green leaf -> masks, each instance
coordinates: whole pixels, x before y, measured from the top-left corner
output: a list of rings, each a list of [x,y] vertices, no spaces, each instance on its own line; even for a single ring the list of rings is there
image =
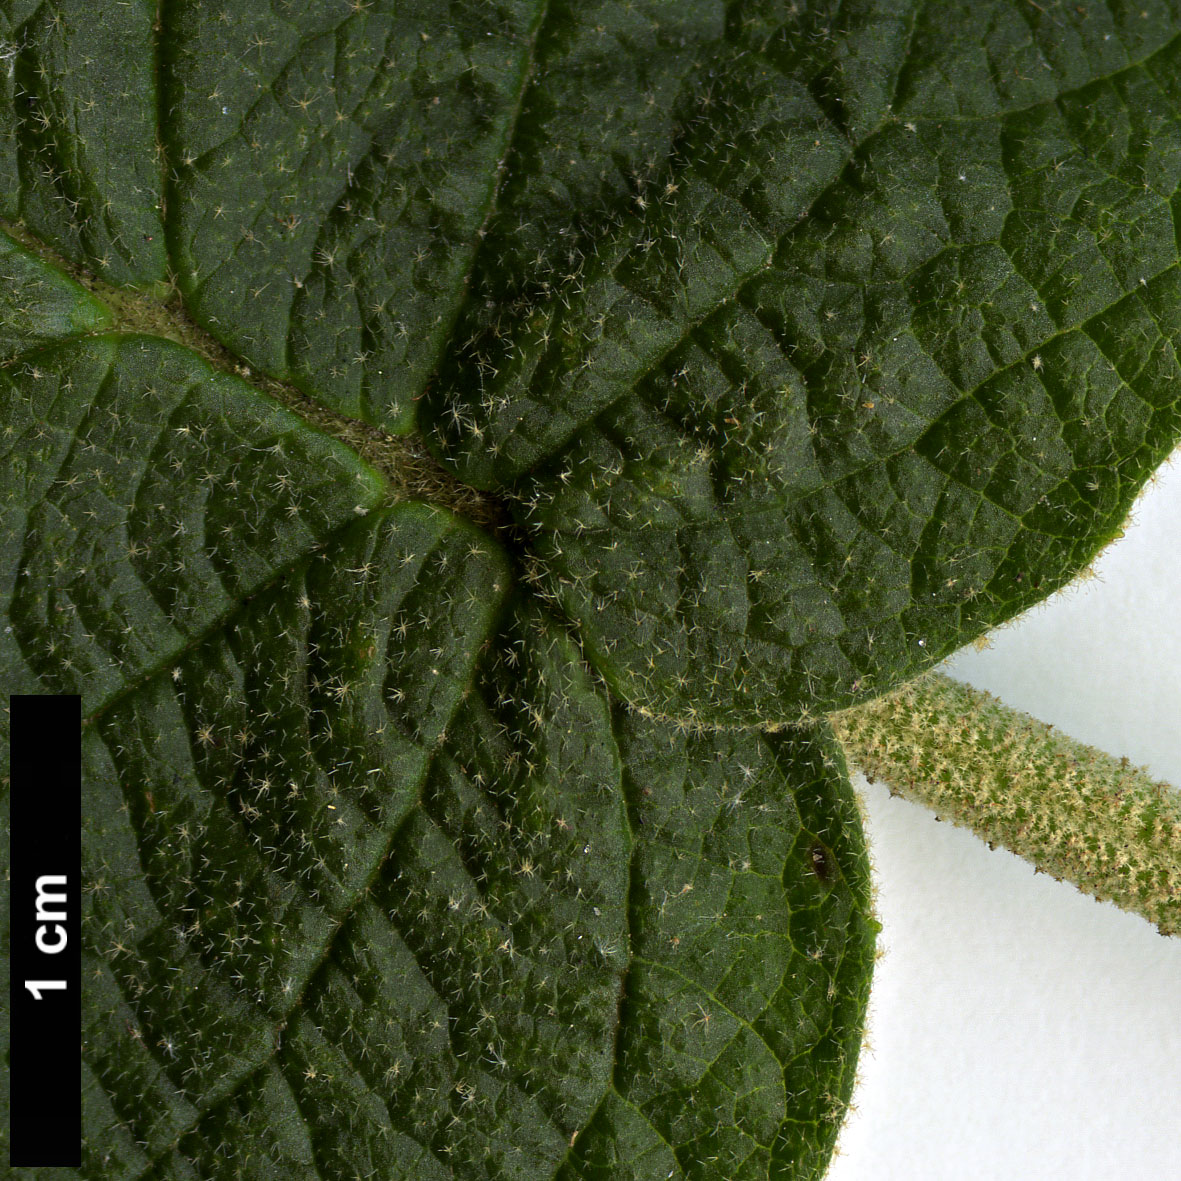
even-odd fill
[[[414,404],[447,341],[485,217],[492,205],[502,160],[528,73],[541,3],[442,6],[421,0],[410,4],[329,4],[259,8],[228,21],[214,6],[177,5],[165,39],[165,101],[173,116],[162,129],[166,152],[178,167],[169,189],[169,242],[188,306],[202,324],[251,363],[321,396],[336,409],[406,432],[413,424]]]
[[[1049,593],[1115,535],[1136,490],[1181,433],[1176,343],[1181,332],[1181,7],[1152,0],[1133,6],[683,0],[276,3],[268,6],[0,0],[0,306],[0,575],[5,595],[0,670],[8,691],[82,692],[86,716],[86,1170],[97,1177],[241,1177],[806,1178],[823,1172],[850,1092],[873,953],[866,859],[857,814],[823,711],[879,692]],[[437,508],[389,502],[407,488],[493,524],[497,540]],[[392,473],[388,488],[352,447]]]
[[[771,735],[714,731],[687,736],[662,724],[617,712],[616,726],[632,825],[631,960],[621,1014],[615,1084],[587,1133],[577,1141],[566,1178],[706,1178],[823,1177],[852,1088],[876,933],[858,813],[839,750],[826,723]]]
[[[424,404],[439,447],[463,479],[516,497],[550,587],[615,692],[655,713],[744,725],[838,707],[885,689],[1058,588],[1115,535],[1137,490],[1181,435],[1181,383],[1175,348],[1180,333],[1181,19],[1174,9],[1043,11],[1004,0],[879,11],[867,4],[819,13],[766,4],[732,30],[711,81],[652,180],[594,214],[580,210],[568,233],[573,262],[538,271],[498,245],[535,211],[507,200],[492,223],[459,334],[464,341]]]
[[[368,1174],[391,1178],[701,1176],[711,1158],[731,1177],[820,1176],[851,1086],[873,946],[864,845],[842,762],[826,727],[777,737],[684,735],[612,710],[561,628],[518,599],[496,629],[511,579],[496,546],[448,514],[408,505],[360,520],[165,672],[116,702],[85,731],[85,1175],[175,1177],[216,1175],[229,1155],[242,1177]]]
[[[236,378],[216,372],[196,354],[159,338],[110,334],[48,345],[0,369],[0,465],[0,584],[4,589],[4,628],[0,636],[0,678],[8,692],[81,693],[85,715],[169,660],[255,590],[382,498],[382,480],[350,451]],[[24,339],[49,336],[65,322],[96,314],[91,302],[62,303],[74,295],[60,279],[50,311]],[[29,284],[37,271],[21,259]]]
[[[169,5],[154,37],[143,6],[117,6],[99,25],[119,51],[95,56],[81,15],[66,3],[11,13],[9,208],[55,248],[122,283],[159,280],[157,217],[188,313],[240,357],[344,413],[401,433],[421,424],[461,479],[514,501],[552,593],[615,693],[656,715],[728,725],[793,719],[883,691],[1063,584],[1116,532],[1136,490],[1181,432],[1176,359],[1181,9],[1170,3],[1050,11],[1016,0],[950,6],[641,0],[442,7],[365,1],[240,13],[203,5]],[[147,163],[165,158],[166,216]],[[149,41],[160,69],[122,66]]]
[[[8,235],[0,231],[0,363],[9,362],[22,352],[58,340],[85,335],[113,327],[113,317],[104,304],[59,271],[24,249]]]
[[[118,284],[149,284],[167,277],[162,213],[162,165],[158,154],[155,43],[156,6],[141,0],[102,4],[100,14],[89,0],[54,0],[50,5],[23,0],[3,0],[0,13],[0,216],[23,220],[31,231],[73,261],[90,265],[103,280]]]
[[[332,947],[347,947],[340,927],[364,893],[419,789],[432,748],[458,704],[498,600],[471,594],[472,585],[508,577],[478,535],[429,510],[408,508],[356,522],[326,550],[232,616],[227,626],[107,711],[86,731],[84,844],[90,908],[84,918],[88,961],[102,972],[87,986],[86,1061],[95,1078],[87,1099],[88,1170],[96,1176],[103,1153],[113,1153],[121,1175],[135,1175],[211,1107],[229,1096],[275,1054],[282,1031]]]

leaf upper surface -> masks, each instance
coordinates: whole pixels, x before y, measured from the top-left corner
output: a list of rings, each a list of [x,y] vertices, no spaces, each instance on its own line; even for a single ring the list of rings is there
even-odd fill
[[[236,378],[216,372],[195,353],[157,337],[111,334],[58,343],[25,354],[0,372],[0,457],[5,473],[0,484],[0,581],[5,593],[5,627],[0,634],[0,673],[7,692],[81,693],[85,716],[171,658],[248,595],[383,497],[383,482],[356,455]],[[92,315],[91,304],[72,305],[71,315]],[[46,333],[52,320],[44,319],[37,330]]]
[[[103,5],[100,18],[90,0],[5,0],[0,6],[0,52],[5,67],[0,75],[0,216],[23,220],[34,233],[71,260],[92,267],[103,279],[116,284],[149,284],[167,277],[162,207],[163,172],[157,146],[157,90],[155,72],[155,6],[142,0]]]
[[[25,250],[8,235],[0,231],[0,363],[11,360],[25,350],[54,341],[85,335],[113,327],[115,322],[108,308],[79,285],[39,258]]]
[[[657,714],[744,725],[841,707],[895,683],[1058,588],[1116,533],[1136,491],[1181,435],[1178,233],[1181,222],[1181,23],[1175,11],[1041,14],[1017,3],[919,7],[891,21],[873,5],[843,7],[828,23],[769,4],[734,37],[741,51],[721,61],[708,109],[689,120],[662,177],[609,225],[571,274],[541,293],[521,274],[515,302],[474,303],[466,347],[424,404],[441,451],[466,480],[516,496],[553,594],[579,626],[589,654],[619,695]]]
[[[172,269],[189,312],[241,357],[342,412],[402,433],[419,424],[461,479],[514,500],[554,596],[615,693],[655,714],[725,725],[791,719],[881,691],[1057,588],[1114,535],[1135,491],[1181,433],[1174,354],[1181,160],[1181,10],[1166,1],[1047,9],[1015,0],[965,4],[822,3],[514,0],[505,4],[285,3],[240,14],[181,0],[152,25],[142,5],[115,5],[93,53],[72,3],[5,8],[10,51],[6,209],[57,249],[116,282],[149,285]]]
[[[87,992],[86,1058],[97,1084],[86,1096],[89,1176],[139,1176],[193,1124],[269,1062],[333,948],[343,954],[352,936],[341,931],[357,908],[420,791],[432,749],[451,720],[508,579],[502,561],[475,531],[421,505],[368,515],[345,530],[324,552],[254,599],[174,666],[113,705],[85,732],[85,875],[94,886],[84,920],[87,957],[98,970]],[[179,1156],[165,1175],[186,1175]]]
[[[1,576],[6,606],[0,667],[8,691],[82,692],[86,715],[85,1176],[125,1178],[380,1176],[534,1181],[810,1178],[824,1171],[852,1082],[874,949],[865,852],[842,761],[820,713],[886,688],[1057,588],[1115,534],[1137,489],[1181,433],[1181,8],[1155,0],[1097,5],[659,0],[278,1],[262,6],[7,1],[0,13],[0,214],[16,224],[0,241]],[[185,347],[121,330],[120,318],[179,336],[226,369],[238,358],[363,424],[326,414],[330,429],[380,445],[417,425],[453,472],[513,506],[505,544],[436,508],[388,505],[381,480],[353,452]],[[777,734],[733,727],[804,719]],[[117,315],[62,272],[102,289]]]
[[[228,23],[210,5],[176,4],[165,41],[167,100],[175,116],[164,127],[166,149],[178,168],[170,190],[169,236],[178,277],[191,311],[217,337],[265,371],[296,382],[343,412],[404,431],[413,423],[414,404],[448,337],[485,216],[491,207],[545,4],[540,0],[498,4],[382,3],[261,6]]]
[[[520,599],[501,615],[509,577],[495,545],[445,514],[411,505],[370,515],[246,607],[177,665],[114,704],[87,730],[86,877],[85,1123],[88,1176],[164,1178],[217,1175],[228,1152],[243,1178],[375,1171],[386,1178],[709,1177],[716,1161],[733,1177],[820,1176],[851,1086],[873,947],[864,848],[843,765],[826,729],[779,738],[685,735],[613,712],[563,629]]]

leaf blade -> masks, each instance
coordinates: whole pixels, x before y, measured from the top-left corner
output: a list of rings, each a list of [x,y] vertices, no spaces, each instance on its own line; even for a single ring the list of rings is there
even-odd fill
[[[695,144],[691,130],[670,163],[668,202],[609,231],[597,257],[554,298],[508,309],[471,348],[484,351],[482,387],[465,378],[437,386],[424,406],[435,446],[465,478],[515,497],[550,592],[580,627],[581,639],[615,693],[655,715],[719,725],[755,725],[843,707],[904,679],[1062,585],[1115,535],[1136,491],[1181,435],[1177,388],[1178,128],[1175,83],[1181,43],[1172,9],[1150,29],[1107,13],[1092,27],[1073,17],[1061,23],[1004,1],[968,7],[955,22],[940,8],[876,45],[873,13],[834,18],[806,51],[778,10],[742,58],[747,74],[723,79],[734,104]],[[735,233],[751,264],[727,274],[705,249],[692,189],[700,174],[744,208],[704,234]],[[775,87],[757,104],[759,70],[787,73],[799,93]],[[831,161],[808,173],[809,127],[819,151],[830,136]],[[859,110],[847,76],[864,80],[867,70],[878,79]],[[1012,63],[1013,75],[982,81],[987,56]],[[787,184],[776,171],[779,152],[798,170]],[[935,89],[932,77],[956,77],[950,90]]]
[[[6,68],[0,76],[4,102],[0,102],[0,209],[5,217],[22,220],[30,230],[72,261],[91,267],[102,279],[120,286],[148,286],[166,278],[162,201],[162,175],[156,144],[155,9],[144,3],[105,5],[98,20],[91,5],[73,0],[57,0],[51,5],[11,3],[0,14],[0,37]]]
[[[498,602],[446,592],[467,623],[401,630],[444,585],[472,590],[504,575],[502,559],[472,530],[408,505],[358,521],[312,564],[248,604],[233,627],[188,655],[178,681],[164,675],[102,713],[86,739],[92,758],[88,814],[86,956],[103,978],[87,999],[86,1054],[98,1092],[87,1091],[88,1152],[105,1151],[104,1176],[173,1176],[213,1170],[227,1143],[247,1168],[302,1168],[326,1176],[363,1166],[393,1177],[451,1177],[498,1166],[511,1176],[601,1176],[600,1157],[632,1159],[635,1128],[611,1141],[602,1113],[623,1102],[676,1146],[679,1176],[699,1176],[708,1143],[674,1116],[690,1050],[703,1029],[728,1059],[705,1074],[734,1095],[736,1126],[713,1146],[752,1159],[734,1176],[819,1176],[835,1134],[823,1094],[847,1101],[873,951],[864,848],[844,771],[825,732],[788,740],[684,735],[612,712],[562,629],[520,600],[490,646]],[[747,1037],[762,1049],[771,1103],[735,1075]],[[456,670],[441,706],[418,672],[443,660]],[[402,566],[424,531],[443,538],[433,560]],[[811,848],[820,823],[834,852],[821,882]],[[217,706],[218,727],[204,720],[230,687],[246,734]],[[644,971],[677,972],[681,990],[643,984]],[[363,766],[385,767],[390,798],[368,786]],[[675,880],[680,896],[672,916],[656,896]],[[310,743],[319,774],[307,775],[295,748]],[[403,569],[401,593],[386,586],[379,570]],[[842,1052],[825,1050],[823,1030],[836,1024]],[[703,1024],[689,997],[716,1007]],[[731,779],[741,779],[747,799],[734,804]],[[684,874],[695,873],[700,892],[681,891]],[[375,566],[358,587],[357,557]],[[818,1107],[787,1092],[812,1087]],[[325,805],[348,818],[341,836]],[[387,729],[409,756],[393,759]]]
[[[85,335],[113,327],[113,319],[107,307],[83,288],[22,247],[7,233],[0,229],[0,282],[0,362],[10,362],[23,352],[55,340]]]
[[[237,379],[215,371],[195,353],[158,338],[107,334],[54,345],[0,373],[6,431],[3,444],[7,462],[3,523],[7,629],[0,636],[4,678],[14,691],[79,692],[87,715],[169,660],[260,586],[383,496],[382,480],[351,452]]]
[[[101,1123],[87,1122],[87,1140],[99,1156],[119,1142],[138,1147],[120,1166],[134,1175],[161,1154],[201,1116],[265,1070],[282,1046],[282,1032],[357,907],[430,766],[430,750],[461,697],[497,600],[459,596],[471,581],[507,586],[503,561],[475,531],[432,509],[411,505],[372,514],[345,530],[326,551],[262,594],[180,662],[178,678],[164,673],[104,711],[85,734],[85,877],[94,884],[84,923],[95,983],[87,998],[86,1038],[93,1067],[106,1084],[87,1105],[114,1105],[121,1125],[136,1127],[133,1137],[112,1137]],[[421,604],[420,580],[455,597],[429,627],[417,629],[423,644],[404,644],[397,614]],[[386,695],[390,657],[404,664],[407,685],[425,662],[435,671],[429,686],[404,708],[392,706]],[[177,1091],[168,1067],[182,1061],[186,1082]],[[134,1093],[139,1086],[156,1100],[144,1106]],[[334,781],[339,774],[353,785],[344,795]],[[138,1078],[129,1091],[111,1080]]]
[[[494,204],[500,165],[511,141],[547,6],[542,0],[516,0],[502,10],[441,13],[435,5],[382,3],[284,13],[256,11],[229,26],[200,6],[177,7],[163,34],[168,100],[174,117],[164,130],[166,147],[178,170],[170,188],[168,241],[187,306],[201,325],[261,370],[298,385],[336,410],[403,434],[412,428],[416,400],[445,346],[483,223]]]

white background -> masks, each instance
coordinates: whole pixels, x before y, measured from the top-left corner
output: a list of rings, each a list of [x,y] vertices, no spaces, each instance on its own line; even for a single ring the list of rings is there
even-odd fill
[[[1147,922],[1040,874],[1007,851],[990,852],[978,838],[856,776],[868,811],[868,834],[876,873],[884,955],[878,962],[856,1092],[827,1181],[1181,1181],[1181,938],[1163,938]],[[956,654],[942,668],[1075,736],[1181,784],[1181,452],[1139,499],[1125,536],[1099,556],[1094,581],[1076,584],[992,635],[991,650]]]

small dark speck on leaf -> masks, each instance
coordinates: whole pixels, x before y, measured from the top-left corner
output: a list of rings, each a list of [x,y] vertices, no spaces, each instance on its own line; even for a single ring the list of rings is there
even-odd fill
[[[818,879],[826,884],[831,881],[833,869],[828,851],[821,843],[814,843],[810,850],[810,858],[813,871]]]

